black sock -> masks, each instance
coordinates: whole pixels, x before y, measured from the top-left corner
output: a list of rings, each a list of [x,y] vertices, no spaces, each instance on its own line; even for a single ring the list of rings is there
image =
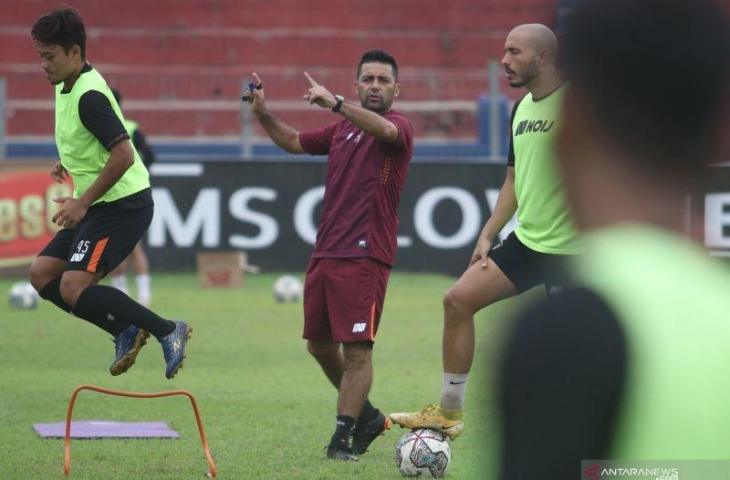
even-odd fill
[[[380,411],[370,403],[368,399],[366,399],[361,411],[359,418],[358,416],[357,424],[358,426],[366,423],[370,421],[379,415]]]
[[[116,288],[102,285],[92,285],[85,289],[78,298],[74,310],[75,314],[85,319],[102,317],[107,319],[110,315],[116,321],[135,325],[147,331],[158,338],[164,337],[176,329],[174,322],[161,318],[156,314],[133,300],[128,296]]]
[[[330,446],[340,449],[350,449],[349,439],[352,434],[355,424],[355,419],[349,416],[339,415],[338,414],[336,424],[336,429],[330,441]]]
[[[60,293],[60,286],[61,278],[58,277],[47,284],[38,295],[51,302],[63,310],[69,313],[73,313],[71,308],[63,299]],[[116,321],[111,321],[104,315],[97,316],[79,317],[115,336],[125,330],[129,325],[125,323]]]

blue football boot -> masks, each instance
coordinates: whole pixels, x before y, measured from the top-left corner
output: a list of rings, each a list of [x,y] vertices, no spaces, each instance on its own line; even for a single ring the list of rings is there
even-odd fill
[[[115,358],[110,368],[110,373],[114,376],[119,375],[125,372],[133,365],[140,350],[146,344],[149,333],[146,331],[134,325],[130,325],[127,329],[113,338],[115,346]]]
[[[166,367],[165,376],[169,379],[173,378],[182,365],[185,358],[185,350],[187,341],[191,337],[192,329],[188,324],[182,321],[174,321],[176,327],[174,331],[159,340],[162,346]]]

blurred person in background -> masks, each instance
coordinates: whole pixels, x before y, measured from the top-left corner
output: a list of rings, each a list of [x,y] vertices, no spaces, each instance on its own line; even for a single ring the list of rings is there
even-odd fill
[[[34,260],[30,268],[30,281],[41,296],[61,309],[87,321],[112,335],[115,346],[115,357],[110,368],[111,375],[123,374],[131,367],[150,333],[161,343],[166,366],[165,377],[172,378],[182,365],[191,328],[184,322],[164,319],[115,288],[97,283],[121,263],[135,247],[151,222],[154,208],[148,174],[124,126],[122,113],[104,78],[86,61],[86,32],[82,19],[74,9],[62,7],[40,17],[32,28],[31,34],[44,71],[55,92],[55,138],[60,160],[52,169],[51,177],[61,183],[70,176],[74,190],[73,196],[54,199],[59,208],[51,220],[62,228]]]
[[[559,293],[565,286],[563,272],[565,259],[578,253],[577,233],[567,207],[552,145],[557,128],[561,102],[565,87],[556,67],[558,45],[554,33],[542,24],[526,24],[515,27],[506,38],[502,63],[511,87],[528,89],[528,94],[515,103],[512,113],[510,143],[506,177],[493,212],[481,232],[467,269],[444,296],[443,365],[443,380],[439,405],[427,405],[417,412],[391,414],[391,420],[405,428],[430,428],[443,431],[452,439],[459,437],[464,431],[463,411],[468,377],[473,361],[475,346],[474,313],[500,300],[520,294],[538,285],[544,285],[548,294]],[[516,211],[519,222],[518,228],[492,249],[493,242]]]
[[[730,83],[730,28],[726,15],[709,0],[592,0],[579,3],[569,22],[564,53],[568,84],[556,146],[568,201],[585,240],[585,251],[572,268],[577,287],[539,302],[519,315],[505,351],[500,384],[502,429],[501,479],[557,479],[580,478],[581,459],[730,459],[730,272],[686,237],[686,198],[715,150],[721,131],[719,120]]]
[[[397,210],[413,150],[413,128],[408,118],[390,107],[400,91],[397,63],[391,55],[381,50],[370,50],[362,56],[357,66],[355,86],[358,102],[348,102],[340,95],[333,94],[305,73],[309,88],[303,98],[310,103],[329,110],[341,120],[317,130],[301,133],[276,118],[266,107],[263,85],[257,74],[243,100],[250,101],[256,118],[276,145],[290,153],[320,155],[329,154],[322,216],[318,227],[317,240],[308,265],[304,291],[304,335],[308,350],[315,358],[332,384],[338,389],[336,429],[325,452],[328,458],[345,461],[356,461],[374,439],[390,427],[390,420],[369,402],[368,396],[372,382],[372,351],[382,312],[390,270],[395,260],[398,219]]]
[[[111,274],[111,285],[127,294],[128,290],[126,273],[128,264],[131,263],[134,272],[137,289],[137,301],[141,304],[148,307],[151,301],[151,281],[148,258],[140,240],[127,259],[118,266]],[[144,134],[136,121],[125,117],[124,126],[135,148],[139,154],[145,167],[149,170],[150,166],[155,160],[154,152],[147,142]],[[114,96],[121,109],[121,94],[117,89],[111,89]]]

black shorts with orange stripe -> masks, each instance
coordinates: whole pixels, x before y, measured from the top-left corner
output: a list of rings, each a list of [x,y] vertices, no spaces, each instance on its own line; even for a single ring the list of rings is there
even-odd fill
[[[95,204],[89,208],[84,218],[72,229],[61,229],[38,255],[58,258],[66,261],[66,270],[83,270],[93,273],[101,272],[105,274],[110,272],[126,259],[140,240],[151,223],[153,212],[153,206],[150,188],[113,202]]]

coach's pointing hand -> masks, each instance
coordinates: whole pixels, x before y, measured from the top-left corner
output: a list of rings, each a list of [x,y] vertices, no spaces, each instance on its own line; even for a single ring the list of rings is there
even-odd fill
[[[337,104],[337,101],[333,94],[328,91],[324,86],[320,85],[305,71],[304,74],[310,85],[309,92],[302,97],[311,104],[316,104],[321,107],[331,109]]]
[[[266,112],[265,98],[262,81],[254,71],[252,74],[253,82],[249,83],[249,87],[242,95],[241,100],[252,104],[252,110],[254,114],[259,115]]]

